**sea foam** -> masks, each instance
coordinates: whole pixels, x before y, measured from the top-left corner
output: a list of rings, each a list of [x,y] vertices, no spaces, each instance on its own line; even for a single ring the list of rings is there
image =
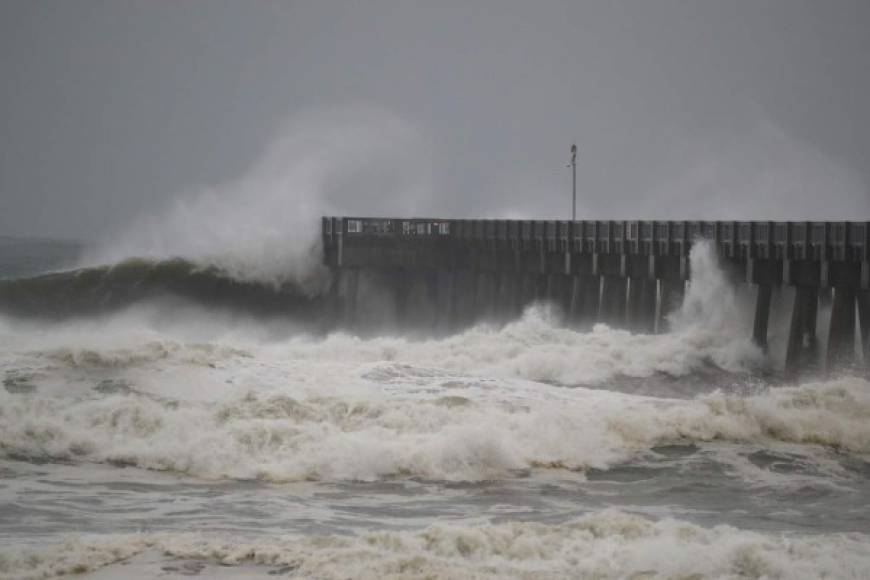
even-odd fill
[[[721,299],[722,280],[706,244],[698,244],[692,254],[694,278],[683,308],[674,315],[674,331],[666,335],[638,335],[600,325],[586,333],[560,327],[544,307],[532,307],[520,320],[502,327],[482,325],[443,339],[415,340],[398,337],[363,338],[341,333],[321,338],[264,334],[261,326],[251,321],[206,316],[200,311],[180,312],[169,320],[136,310],[109,317],[44,326],[0,320],[1,367],[11,387],[0,391],[0,449],[6,455],[128,464],[150,469],[177,471],[205,478],[345,481],[400,477],[474,481],[504,477],[519,469],[554,468],[577,470],[610,468],[662,444],[717,441],[811,445],[858,454],[870,453],[870,390],[866,379],[848,377],[788,387],[710,393],[700,385],[694,398],[644,397],[607,390],[624,377],[687,376],[710,367],[739,372],[753,368],[761,354],[733,322],[734,298]]]
[[[662,444],[720,441],[764,444],[782,442],[818,446],[856,454],[870,454],[870,383],[861,378],[844,379],[774,389],[748,396],[717,392],[691,400],[660,399],[578,388],[549,397],[518,389],[516,396],[454,385],[439,389],[429,386],[425,395],[400,396],[392,393],[340,396],[309,396],[297,398],[281,393],[252,393],[215,402],[166,400],[133,392],[78,400],[0,392],[0,447],[5,455],[128,464],[150,469],[178,471],[205,478],[264,479],[276,481],[307,480],[372,480],[385,477],[417,477],[436,480],[484,480],[509,476],[512,471],[531,468],[606,469]]]
[[[150,551],[164,554],[163,565],[174,560],[198,561],[226,566],[262,565],[276,567],[302,577],[331,578],[526,578],[530,579],[574,577],[596,579],[708,578],[731,579],[820,578],[863,579],[870,564],[870,545],[867,536],[838,534],[794,536],[746,531],[727,526],[704,528],[674,519],[653,520],[614,510],[603,510],[560,524],[517,522],[494,524],[436,524],[419,531],[382,531],[353,536],[298,536],[227,538],[192,534],[151,534],[72,537],[59,546],[23,549],[17,547],[0,551],[0,575],[4,578],[33,579],[93,571]],[[125,576],[135,571],[126,568]]]

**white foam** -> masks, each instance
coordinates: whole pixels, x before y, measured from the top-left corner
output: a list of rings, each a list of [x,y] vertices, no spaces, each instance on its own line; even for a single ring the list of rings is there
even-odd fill
[[[713,333],[692,330],[664,335],[636,335],[599,324],[586,334],[557,326],[544,307],[531,307],[520,320],[502,327],[478,326],[445,339],[416,341],[397,337],[360,338],[340,333],[322,339],[294,338],[273,340],[265,337],[251,324],[236,322],[233,330],[206,328],[198,335],[192,329],[208,326],[208,314],[175,317],[180,328],[155,328],[150,321],[128,314],[105,320],[37,328],[19,324],[0,326],[0,341],[6,342],[11,351],[64,360],[78,369],[112,365],[119,369],[189,358],[202,359],[206,351],[213,351],[211,362],[220,362],[219,355],[245,351],[252,358],[275,360],[277,364],[308,362],[363,365],[391,362],[479,377],[517,378],[566,384],[600,384],[616,376],[647,377],[660,373],[681,377],[715,365],[733,372],[747,371],[759,363],[760,354],[747,342],[726,337],[718,341]]]
[[[292,361],[333,361],[336,365],[377,363],[387,361],[481,377],[516,378],[566,384],[599,384],[617,376],[648,377],[659,372],[681,377],[711,366],[734,372],[750,371],[764,363],[763,353],[751,344],[749,330],[742,325],[733,293],[716,266],[715,257],[708,244],[696,243],[691,255],[694,278],[682,308],[673,315],[674,332],[663,335],[637,335],[598,324],[588,333],[562,328],[544,305],[530,307],[521,319],[502,327],[481,325],[445,339],[417,341],[393,337],[361,338],[339,333],[322,340],[292,336],[293,328],[276,329],[260,322],[175,304],[169,315],[156,305],[139,306],[115,315],[46,326],[0,320],[0,344],[4,351],[42,353],[55,358],[62,355],[78,368],[111,364],[118,368],[190,356],[201,361],[206,350],[214,350],[213,362],[220,362],[219,354],[245,350],[252,358],[274,360],[276,365]]]
[[[862,455],[870,452],[870,382],[855,378],[771,390],[750,396],[715,393],[690,401],[655,399],[587,389],[555,389],[534,384],[502,382],[494,386],[457,382],[386,388],[377,383],[346,389],[333,385],[322,393],[316,384],[208,401],[177,401],[132,394],[72,399],[65,397],[0,393],[0,446],[6,453],[101,462],[123,462],[151,469],[179,471],[206,478],[259,478],[273,480],[370,480],[383,477],[414,476],[428,479],[479,480],[506,477],[512,470],[544,467],[574,469],[607,468],[658,445],[679,442],[782,442],[818,446]]]
[[[178,196],[171,205],[123,226],[116,234],[90,251],[81,265],[111,264],[133,256],[158,260],[180,257],[208,266],[213,266],[236,278],[274,284],[292,281],[313,292],[320,290],[324,282],[320,246],[320,217],[338,209],[342,214],[371,211],[374,204],[394,212],[412,212],[415,202],[428,196],[428,154],[418,129],[401,118],[382,110],[369,107],[348,107],[310,112],[290,119],[264,154],[240,179],[214,187],[206,187]]]
[[[8,453],[101,462],[118,461],[153,469],[180,471],[201,477],[346,480],[408,475],[432,479],[475,480],[503,477],[514,470],[541,467],[577,469],[610,467],[656,445],[685,441],[780,442],[817,445],[853,453],[870,453],[870,391],[867,380],[854,378],[769,390],[746,396],[718,392],[691,400],[656,399],[582,388],[557,388],[545,383],[603,383],[617,376],[685,375],[714,364],[734,371],[753,367],[760,355],[733,320],[735,299],[721,296],[725,283],[706,244],[697,244],[692,254],[695,279],[683,308],[674,317],[675,332],[659,336],[637,335],[599,325],[586,334],[557,326],[543,307],[532,308],[518,321],[500,328],[479,326],[449,338],[418,341],[392,337],[365,339],[340,333],[321,339],[270,335],[255,322],[212,315],[197,309],[176,312],[170,321],[143,307],[103,318],[47,326],[0,320],[0,368],[19,390],[35,389],[29,396],[0,391],[0,447]]]
[[[565,578],[825,578],[852,579],[865,578],[870,564],[870,543],[867,536],[838,534],[791,536],[746,531],[727,526],[704,528],[674,519],[656,521],[613,510],[604,510],[561,524],[515,522],[495,524],[437,524],[420,531],[383,531],[354,536],[224,538],[191,534],[155,534],[72,537],[59,546],[23,549],[16,547],[0,550],[0,573],[5,578],[29,579],[92,571],[145,552],[161,552],[168,559],[194,560],[230,566],[252,564],[289,567],[296,576],[323,578]]]

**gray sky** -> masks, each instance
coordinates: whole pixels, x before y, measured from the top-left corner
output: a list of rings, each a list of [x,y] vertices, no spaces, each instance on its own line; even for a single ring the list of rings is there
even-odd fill
[[[308,142],[322,153],[319,192],[332,210],[341,213],[567,217],[570,211],[569,145],[575,139],[579,147],[578,176],[581,217],[645,218],[870,219],[870,3],[866,0],[684,0],[356,2],[1,0],[0,5],[0,234],[100,238],[146,216],[160,216],[167,204],[206,187],[232,199],[232,184],[261,165],[297,166]],[[297,203],[288,180],[287,205]],[[321,133],[327,145],[312,143]]]

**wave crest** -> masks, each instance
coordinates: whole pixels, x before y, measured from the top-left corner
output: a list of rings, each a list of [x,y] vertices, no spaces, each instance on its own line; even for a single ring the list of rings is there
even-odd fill
[[[129,259],[113,265],[88,268],[19,279],[0,280],[0,309],[16,316],[65,317],[117,311],[143,301],[173,297],[204,306],[219,307],[257,314],[285,314],[301,321],[315,319],[322,307],[322,299],[318,298],[317,289],[324,287],[326,272],[314,269],[303,282],[264,283],[238,280],[216,266],[203,267],[184,259],[171,259],[156,261],[141,259]]]
[[[74,400],[0,392],[0,447],[6,455],[130,464],[151,469],[180,471],[201,477],[278,480],[364,480],[408,476],[434,480],[482,480],[506,477],[513,471],[550,466],[575,470],[611,467],[657,446],[673,443],[722,441],[765,444],[781,442],[821,446],[849,453],[870,454],[870,382],[848,377],[835,381],[772,389],[748,397],[718,392],[691,400],[657,399],[577,388],[556,399],[510,398],[508,394],[478,399],[461,388],[430,388],[427,398],[381,395],[292,397],[282,394],[250,394],[216,403],[186,402],[149,397],[129,388],[102,398]],[[463,404],[443,403],[462,396]]]
[[[746,531],[727,526],[705,528],[675,519],[653,520],[614,510],[601,510],[562,524],[515,522],[492,524],[437,524],[420,531],[384,531],[355,536],[225,538],[192,534],[152,534],[75,537],[56,547],[0,550],[0,575],[30,579],[92,571],[149,551],[164,555],[158,566],[174,559],[193,560],[224,566],[264,566],[288,568],[301,577],[334,578],[525,578],[529,579],[574,577],[606,579],[679,578],[864,578],[870,563],[870,546],[867,536],[838,534],[798,536]],[[136,561],[128,562],[127,573],[137,567]]]

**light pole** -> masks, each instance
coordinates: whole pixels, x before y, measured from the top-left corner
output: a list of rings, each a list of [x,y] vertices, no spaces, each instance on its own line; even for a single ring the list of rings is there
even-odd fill
[[[570,151],[571,151],[571,161],[570,165],[572,169],[572,222],[576,221],[576,161],[577,149],[576,144],[572,144]]]

